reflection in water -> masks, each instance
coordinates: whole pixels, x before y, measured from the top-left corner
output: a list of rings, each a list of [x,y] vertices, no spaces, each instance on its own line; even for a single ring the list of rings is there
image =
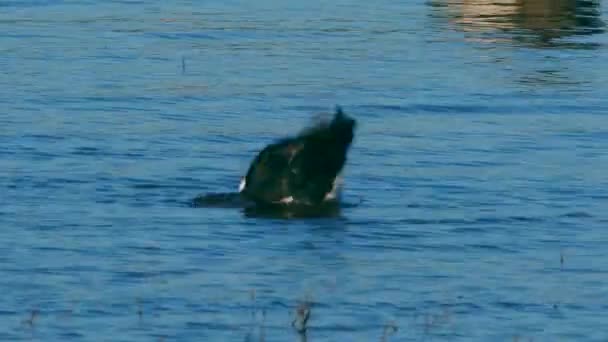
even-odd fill
[[[341,209],[337,203],[330,204],[326,204],[313,207],[307,206],[293,206],[295,205],[288,206],[282,205],[278,206],[274,205],[245,207],[243,211],[246,217],[255,218],[295,219],[310,218],[335,218],[340,217]]]
[[[286,205],[282,204],[254,205],[244,200],[238,192],[231,193],[212,193],[199,195],[189,203],[192,207],[207,208],[241,208],[246,217],[254,217],[277,218],[287,219],[296,218],[315,218],[340,217],[341,207],[351,207],[355,204],[340,204],[336,202],[328,202],[321,205],[311,206]]]
[[[575,35],[588,35],[604,31],[605,24],[600,17],[600,1],[588,0],[464,0],[457,1],[453,0],[445,1],[438,0],[430,2],[432,6],[443,10],[443,15],[447,14],[450,21],[466,32],[482,33],[481,37],[474,38],[483,41],[519,41],[523,43],[529,43],[539,46],[552,46],[556,45],[555,39]]]

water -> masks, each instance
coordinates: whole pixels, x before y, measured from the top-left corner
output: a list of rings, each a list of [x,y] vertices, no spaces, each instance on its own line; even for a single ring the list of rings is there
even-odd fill
[[[608,281],[608,174],[608,93],[606,8],[597,1],[468,1],[388,2],[222,2],[54,1],[0,1],[0,271],[0,341],[382,341],[606,341]],[[191,209],[186,202],[202,192],[234,191],[255,152],[277,137],[297,132],[314,114],[332,109],[338,103],[360,123],[345,174],[345,199],[350,203],[337,218],[287,220],[246,217],[239,209]],[[313,302],[307,335],[298,335],[290,325],[299,301]]]

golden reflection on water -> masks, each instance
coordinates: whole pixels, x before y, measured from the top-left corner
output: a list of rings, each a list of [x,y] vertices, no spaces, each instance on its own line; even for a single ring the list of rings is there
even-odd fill
[[[443,0],[430,1],[431,6],[438,8],[448,17],[449,22],[463,32],[479,34],[466,38],[486,42],[509,41],[517,40],[539,44],[550,44],[554,39],[575,35],[582,35],[602,32],[605,25],[601,18],[600,1],[564,0],[464,0]]]

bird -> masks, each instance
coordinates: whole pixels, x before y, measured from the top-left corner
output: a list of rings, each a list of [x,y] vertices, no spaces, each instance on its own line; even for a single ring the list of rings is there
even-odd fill
[[[252,202],[270,204],[293,204],[314,206],[326,201],[333,201],[338,199],[341,182],[340,174],[344,167],[347,160],[347,153],[353,141],[356,121],[345,114],[342,108],[338,106],[332,120],[322,120],[315,125],[306,129],[296,136],[282,139],[265,147],[254,159],[247,172],[246,176],[242,178],[239,187],[239,193]]]
[[[218,193],[205,195],[194,198],[198,206],[220,206],[224,205],[241,206],[250,209],[278,210],[288,208],[312,209],[331,205],[335,205],[339,202],[342,185],[341,175],[346,163],[349,150],[353,142],[357,124],[356,120],[346,114],[340,106],[336,106],[333,116],[322,118],[296,135],[280,139],[264,147],[253,159],[245,175],[241,178],[237,193]]]

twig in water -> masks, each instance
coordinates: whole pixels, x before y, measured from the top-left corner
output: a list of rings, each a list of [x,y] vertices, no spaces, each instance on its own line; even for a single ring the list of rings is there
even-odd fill
[[[311,301],[306,300],[299,303],[296,309],[296,316],[292,322],[292,326],[296,329],[297,332],[301,334],[305,334],[307,329],[307,323],[310,317],[311,311]]]
[[[137,310],[137,314],[140,322],[141,322],[143,318],[143,315],[142,300],[139,298],[136,299],[138,309]]]
[[[382,342],[387,342],[389,337],[390,336],[396,332],[397,332],[398,328],[395,323],[396,322],[389,322],[384,326],[383,333],[380,340]]]
[[[23,323],[28,325],[31,327],[33,327],[36,319],[37,318],[39,314],[39,310],[35,309],[31,311],[30,316],[29,318],[23,321]]]

